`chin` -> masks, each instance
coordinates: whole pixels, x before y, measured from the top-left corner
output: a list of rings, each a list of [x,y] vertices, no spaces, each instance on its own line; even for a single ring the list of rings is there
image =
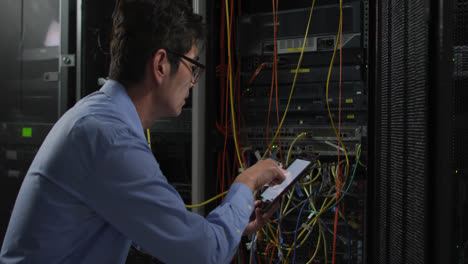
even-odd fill
[[[181,107],[177,109],[171,114],[171,117],[176,117],[180,116],[180,115],[182,111],[182,107]]]

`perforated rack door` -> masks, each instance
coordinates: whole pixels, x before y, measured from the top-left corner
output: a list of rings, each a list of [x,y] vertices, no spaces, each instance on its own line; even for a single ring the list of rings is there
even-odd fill
[[[375,259],[373,263],[428,263],[425,258],[426,238],[426,202],[428,151],[428,96],[429,58],[428,54],[429,32],[426,9],[428,1],[418,0],[405,1],[401,0],[383,0],[378,7],[377,50],[377,70],[375,112],[375,187],[374,191],[375,197],[374,236],[370,246]]]

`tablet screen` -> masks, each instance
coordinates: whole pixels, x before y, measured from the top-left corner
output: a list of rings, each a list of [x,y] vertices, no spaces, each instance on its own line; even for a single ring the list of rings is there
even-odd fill
[[[285,174],[286,178],[281,184],[272,187],[268,187],[261,195],[263,202],[272,202],[290,188],[301,174],[311,163],[311,161],[300,159],[296,159],[287,169],[289,173]]]

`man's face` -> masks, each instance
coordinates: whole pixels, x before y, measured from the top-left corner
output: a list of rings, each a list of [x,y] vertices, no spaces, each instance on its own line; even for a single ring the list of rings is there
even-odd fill
[[[167,82],[165,86],[158,95],[157,101],[160,106],[163,106],[164,112],[164,116],[176,116],[180,115],[182,108],[190,94],[190,90],[194,85],[193,81],[192,68],[192,64],[184,58],[180,57],[179,60],[180,61],[178,69],[172,68],[172,71],[176,70],[176,72],[170,75]],[[194,44],[190,51],[184,55],[196,61],[198,57],[198,50]]]

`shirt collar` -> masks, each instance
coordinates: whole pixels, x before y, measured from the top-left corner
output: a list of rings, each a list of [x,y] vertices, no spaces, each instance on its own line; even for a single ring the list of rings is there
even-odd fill
[[[119,106],[118,110],[123,113],[124,117],[131,126],[131,127],[140,132],[144,138],[144,130],[142,126],[140,118],[138,114],[135,106],[131,100],[124,86],[120,83],[114,80],[109,79],[100,90],[102,92],[110,98],[115,104]]]

